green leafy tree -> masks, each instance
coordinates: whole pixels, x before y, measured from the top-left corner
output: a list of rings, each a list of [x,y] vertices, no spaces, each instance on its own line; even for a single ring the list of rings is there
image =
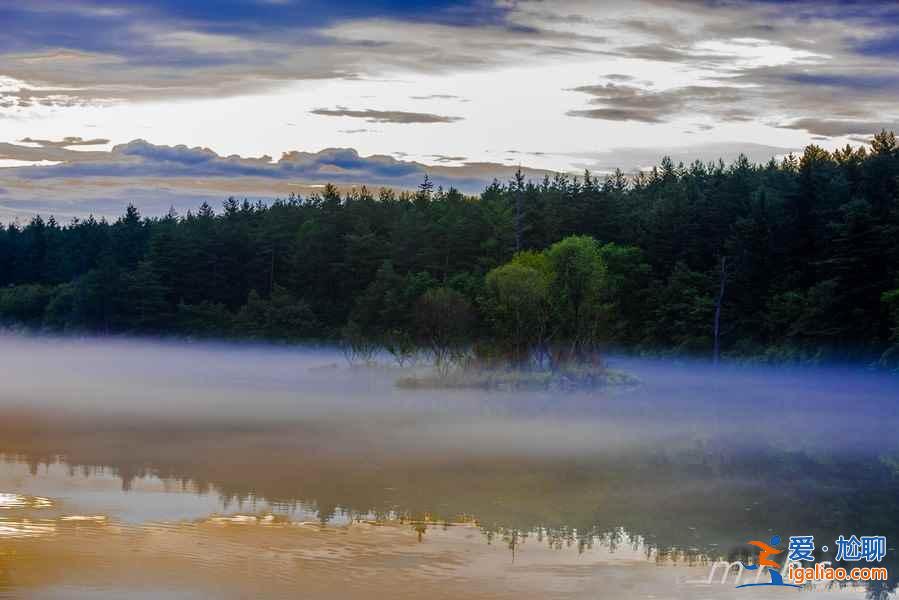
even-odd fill
[[[606,268],[605,280],[601,293],[602,303],[605,309],[602,313],[604,320],[601,333],[604,340],[624,346],[637,346],[644,342],[650,325],[646,316],[651,308],[650,295],[652,283],[652,271],[642,250],[636,247],[610,243],[599,246],[599,255]]]
[[[551,340],[554,347],[552,354],[555,365],[561,365],[568,362],[585,363],[598,363],[598,345],[601,339],[601,329],[608,307],[603,301],[603,293],[607,278],[607,268],[601,257],[598,243],[590,236],[570,236],[548,248],[546,254],[552,273],[549,294],[551,310]]]
[[[12,287],[0,290],[0,313],[7,322],[21,323],[32,326],[40,326],[44,318],[45,311],[53,296],[53,290],[50,286],[35,284],[29,284]]]
[[[893,326],[891,339],[893,343],[881,356],[881,363],[895,370],[899,370],[899,289],[895,289],[884,293],[882,296],[882,301],[889,311]]]
[[[317,330],[316,317],[306,303],[293,297],[283,288],[276,286],[269,298],[263,298],[254,290],[250,292],[247,302],[236,316],[234,322],[234,330],[237,335],[254,339],[265,339],[281,341],[297,341],[311,338]]]
[[[494,331],[494,335],[506,349],[512,363],[518,365],[527,365],[534,358],[535,352],[545,342],[549,311],[549,298],[550,274],[546,270],[542,270],[514,261],[490,271],[485,280],[486,297],[484,305]]]
[[[124,329],[131,330],[157,332],[169,330],[173,327],[174,308],[169,301],[170,291],[162,282],[152,263],[143,260],[134,271],[125,274],[123,278],[122,304],[123,308],[122,313],[119,318]]]
[[[176,323],[180,331],[203,337],[232,337],[235,333],[235,317],[224,304],[207,301],[196,304],[187,304],[183,302],[179,303],[176,310]]]
[[[656,335],[664,348],[678,352],[701,353],[708,352],[712,347],[712,329],[715,304],[712,291],[715,287],[715,282],[706,274],[691,270],[683,263],[678,263],[665,284],[656,290],[653,299],[654,312],[653,317],[657,331]]]
[[[465,347],[496,347],[521,362],[529,346],[553,348],[558,362],[596,360],[601,343],[649,351],[711,353],[714,307],[722,279],[727,290],[720,308],[720,340],[722,356],[841,358],[875,362],[896,344],[887,295],[899,279],[899,152],[893,133],[880,132],[867,147],[846,147],[829,152],[812,145],[800,155],[753,165],[744,155],[732,162],[677,164],[667,158],[656,168],[630,176],[617,171],[601,184],[590,172],[491,183],[477,198],[428,180],[415,193],[382,190],[376,195],[363,188],[342,193],[332,185],[309,197],[292,196],[267,204],[227,199],[218,215],[207,202],[182,216],[143,217],[132,205],[114,222],[88,217],[61,226],[51,215],[0,228],[0,321],[72,330],[234,336],[295,340],[308,336],[334,340],[349,322],[372,343],[406,352],[410,343],[425,344],[416,316],[419,298],[435,287],[452,289],[479,310],[471,309]],[[546,332],[525,330],[519,318],[543,288],[533,271],[548,276]],[[521,287],[518,300],[507,290]]]

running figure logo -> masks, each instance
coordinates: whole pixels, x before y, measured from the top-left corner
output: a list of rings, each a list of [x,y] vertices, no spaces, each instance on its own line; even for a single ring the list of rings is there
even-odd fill
[[[767,583],[760,583],[744,584],[736,586],[738,588],[764,586],[778,586],[800,588],[801,586],[793,584],[784,583],[781,573],[779,571],[780,565],[769,558],[783,552],[775,547],[781,542],[780,537],[776,535],[770,539],[770,545],[761,541],[749,541],[748,544],[756,547],[760,550],[757,564],[752,565],[748,565],[741,563],[746,570],[756,570],[762,567],[766,567],[768,571],[771,581]]]

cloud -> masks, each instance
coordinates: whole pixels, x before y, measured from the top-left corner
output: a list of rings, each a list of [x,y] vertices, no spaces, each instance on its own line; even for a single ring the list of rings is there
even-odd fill
[[[106,153],[101,151],[87,150],[73,150],[66,146],[34,144],[29,146],[0,142],[0,159],[32,162],[43,161],[87,161],[105,157]],[[22,142],[27,143],[28,138]]]
[[[854,72],[852,73],[819,71],[814,73],[801,72],[797,73],[787,73],[784,78],[789,81],[809,86],[840,88],[847,90],[866,90],[878,92],[883,91],[891,92],[899,91],[899,76],[891,73],[875,73],[871,74]]]
[[[357,79],[401,71],[434,74],[453,72],[460,68],[481,69],[550,54],[578,54],[592,52],[598,37],[565,34],[509,21],[512,4],[479,0],[451,0],[376,2],[353,0],[338,3],[313,0],[306,2],[184,2],[173,0],[111,0],[101,3],[94,0],[36,0],[26,3],[0,5],[0,66],[0,74],[18,80],[23,86],[0,97],[0,106],[103,104],[163,98],[202,97],[257,93],[295,81],[323,79]]]
[[[578,12],[603,19],[580,19],[601,32],[616,29],[609,52],[624,61],[648,61],[665,65],[666,72],[690,74],[693,88],[662,83],[662,90],[627,77],[603,76],[600,84],[590,83],[577,89],[595,95],[589,107],[569,107],[569,116],[655,124],[683,116],[711,117],[715,121],[755,120],[764,124],[808,117],[824,120],[883,121],[892,113],[899,82],[895,69],[896,29],[899,24],[899,6],[885,2],[855,3],[798,0],[788,3],[762,1],[669,2],[661,0],[646,2],[631,11],[623,10],[623,3],[603,7],[602,15],[591,13],[582,3],[561,1],[562,7],[555,3],[529,4],[533,20],[548,19],[550,12]],[[565,27],[574,27],[577,21],[569,18]],[[621,84],[618,89],[605,86]]]
[[[670,157],[675,164],[683,163],[688,165],[697,160],[705,163],[716,162],[720,159],[728,163],[733,162],[740,154],[745,155],[752,163],[764,163],[773,158],[800,151],[801,148],[739,142],[713,142],[688,145],[651,148],[627,147],[618,147],[596,152],[573,153],[568,155],[577,160],[580,168],[590,170],[596,173],[609,173],[620,167],[625,172],[649,168],[658,164],[664,156]]]
[[[375,110],[371,109],[355,110],[343,108],[331,109],[320,108],[310,111],[310,113],[323,116],[361,118],[370,123],[398,123],[402,124],[419,123],[450,123],[460,121],[462,117],[446,116],[428,113],[411,112],[391,110]]]
[[[899,12],[894,2],[683,0],[497,0],[394,2],[304,0],[300,2],[141,0],[34,0],[0,5],[0,121],[34,114],[81,124],[87,119],[111,128],[125,110],[83,111],[72,107],[259,94],[262,107],[286,111],[272,118],[299,123],[296,106],[314,131],[316,148],[337,142],[317,135],[362,134],[369,123],[430,125],[468,119],[461,125],[441,129],[466,140],[451,138],[446,147],[421,149],[411,137],[417,128],[376,127],[396,136],[367,136],[365,147],[383,152],[416,149],[416,156],[447,166],[427,151],[490,157],[485,149],[515,146],[542,151],[564,136],[568,149],[581,145],[580,134],[619,146],[635,130],[673,142],[677,135],[708,140],[727,133],[703,133],[724,123],[752,121],[739,128],[742,139],[764,140],[780,124],[815,135],[832,135],[896,121],[895,97],[899,89],[894,48]],[[10,160],[62,162],[72,177],[99,178],[153,172],[178,177],[248,179],[275,183],[332,171],[350,183],[378,173],[348,173],[335,164],[295,175],[279,159],[224,157],[187,148],[165,152],[134,147],[96,155],[93,148],[58,144],[50,149],[0,144],[0,154]],[[235,126],[198,141],[240,147],[247,130]],[[527,121],[527,137],[515,137],[522,128],[496,143],[487,136]],[[479,110],[456,112],[439,103],[471,99]],[[137,129],[96,131],[119,142],[136,136]],[[285,109],[288,93],[273,96],[271,91],[289,86],[298,89],[299,102]],[[157,135],[171,139],[174,120],[158,124]],[[781,131],[777,139],[806,140],[805,133]],[[316,116],[342,116],[356,121],[328,121],[307,116],[311,108]],[[504,92],[517,94],[521,102],[496,103]],[[544,151],[541,164],[568,168],[568,162],[550,160]],[[287,141],[271,137],[265,147],[283,149]],[[342,80],[331,84],[296,84],[323,79]],[[200,106],[191,102],[178,117]],[[633,166],[622,158],[614,166]],[[406,101],[390,105],[387,97]]]
[[[599,108],[571,110],[566,113],[571,116],[617,121],[638,121],[648,123],[658,123],[683,113],[702,114],[714,113],[724,120],[740,120],[747,117],[749,113],[739,110],[737,106],[746,100],[744,91],[736,87],[693,85],[664,90],[646,89],[630,85],[609,83],[597,85],[587,85],[574,88],[573,91],[581,92],[592,96],[591,104],[599,105]]]
[[[899,131],[899,119],[892,121],[861,121],[808,118],[801,118],[781,126],[785,128],[805,130],[809,133],[829,137],[874,134],[882,130],[893,131]]]
[[[596,3],[571,0],[384,2],[311,0],[302,2],[180,2],[176,0],[36,0],[0,6],[0,103],[0,114],[13,114],[36,107],[104,106],[123,102],[260,93],[301,80],[332,79],[361,80],[403,73],[441,75],[538,64],[569,65],[572,58],[616,59],[622,68],[601,80],[642,90],[631,97],[595,95],[590,106],[546,107],[547,111],[603,120],[657,123],[692,113],[730,120],[752,118],[786,120],[799,118],[877,120],[889,109],[899,85],[896,72],[898,9],[890,2],[846,3],[834,0],[783,2],[717,0],[713,2],[643,0]],[[665,73],[689,74],[697,89],[652,91],[625,69],[650,63],[664,64]],[[446,123],[459,118],[433,114],[349,109],[342,116],[388,123]],[[448,92],[410,96],[416,100],[466,100]],[[339,109],[322,108],[316,114],[337,117]],[[16,85],[2,85],[4,76]]]
[[[18,148],[34,161],[66,157],[59,165],[0,168],[0,186],[7,191],[0,201],[0,218],[27,218],[38,212],[64,218],[93,214],[113,217],[129,202],[135,202],[145,214],[164,214],[171,205],[182,212],[205,201],[213,205],[229,196],[268,200],[294,193],[307,195],[318,191],[324,183],[332,183],[344,190],[362,185],[414,190],[427,172],[437,186],[454,187],[468,193],[480,193],[492,180],[509,181],[519,166],[489,162],[467,162],[464,156],[432,154],[433,165],[381,155],[362,156],[352,148],[331,148],[316,152],[290,151],[275,160],[270,157],[222,156],[207,148],[157,145],[140,139],[104,151],[77,151],[51,146],[34,148],[12,144],[0,145],[0,156],[18,153],[8,148]],[[565,154],[579,169],[587,168],[600,175],[619,167],[628,171],[655,166],[665,154],[677,162],[732,160],[742,153],[755,163],[800,150],[796,148],[742,143],[711,143],[682,146],[649,148],[619,147],[603,151]],[[523,167],[526,177],[539,180],[553,172]],[[556,153],[538,151],[524,152],[509,150],[508,155],[548,156]]]
[[[639,109],[635,110],[626,108],[599,108],[595,109],[572,110],[565,113],[569,116],[582,117],[595,119],[617,121],[638,121],[646,123],[659,123],[663,121],[659,116],[645,110]]]
[[[895,58],[899,58],[899,34],[893,32],[888,34],[865,40],[856,45],[855,49],[862,54],[871,56]]]
[[[103,138],[90,139],[86,140],[80,137],[70,136],[57,141],[40,139],[33,139],[29,137],[19,140],[23,143],[28,143],[35,144],[42,147],[48,148],[66,148],[76,146],[85,146],[104,145],[110,143],[110,140]]]
[[[410,99],[417,100],[447,99],[466,100],[459,96],[451,94],[431,94],[429,95],[417,95],[410,96]]]
[[[207,148],[158,145],[142,140],[135,140],[106,151],[76,151],[53,145],[34,147],[0,143],[0,157],[14,156],[37,162],[51,158],[62,161],[58,164],[0,168],[0,184],[6,191],[0,206],[0,218],[26,217],[38,212],[65,217],[93,214],[112,216],[120,213],[123,206],[133,201],[147,214],[163,214],[172,204],[180,210],[197,206],[201,201],[234,196],[269,200],[291,194],[312,194],[327,182],[345,188],[363,185],[401,189],[415,189],[427,173],[437,185],[456,188],[468,193],[477,193],[495,179],[510,180],[515,168],[495,163],[464,163],[458,166],[431,165],[380,155],[362,156],[352,148],[331,148],[316,152],[287,151],[277,161],[269,157],[222,156]],[[465,157],[434,155],[435,162],[463,162]],[[529,176],[540,179],[549,172],[535,169],[524,169]]]

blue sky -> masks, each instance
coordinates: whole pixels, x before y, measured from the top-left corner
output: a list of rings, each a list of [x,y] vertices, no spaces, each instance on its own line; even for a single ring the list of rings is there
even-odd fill
[[[286,183],[318,185],[328,178],[345,183],[407,186],[426,169],[473,189],[519,165],[540,171],[635,170],[653,165],[662,156],[733,159],[741,150],[760,161],[815,143],[828,147],[863,142],[872,132],[899,124],[894,98],[899,88],[899,7],[895,2],[587,0],[366,1],[284,0],[142,0],[0,0],[0,217],[31,211],[58,178],[67,211],[89,210],[98,188],[109,203],[140,181],[148,196],[154,188],[192,200],[197,193],[284,194]],[[285,155],[319,155],[318,167],[297,169]],[[93,143],[51,144],[64,138],[79,138]],[[123,149],[152,149],[139,158]],[[346,168],[334,156],[354,157]]]

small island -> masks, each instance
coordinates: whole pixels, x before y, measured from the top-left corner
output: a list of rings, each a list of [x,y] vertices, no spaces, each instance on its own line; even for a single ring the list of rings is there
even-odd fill
[[[422,358],[433,367],[432,371],[401,377],[396,384],[404,388],[451,388],[566,389],[614,384],[634,383],[634,379],[606,368],[600,348],[612,312],[606,256],[620,250],[613,244],[603,246],[589,236],[569,236],[542,252],[524,251],[516,253],[510,261],[489,271],[474,305],[464,294],[450,287],[438,286],[424,292],[413,307],[412,331],[379,328],[377,322],[351,320],[343,331],[346,356],[350,362],[370,362],[379,348],[386,350],[400,367]],[[377,280],[385,281],[394,276],[389,265],[378,272]],[[364,320],[367,315],[360,310],[354,316]]]

